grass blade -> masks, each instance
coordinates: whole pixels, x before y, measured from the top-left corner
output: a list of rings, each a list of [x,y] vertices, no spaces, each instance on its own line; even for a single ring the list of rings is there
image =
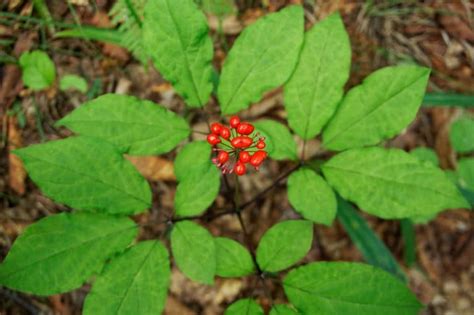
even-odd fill
[[[434,106],[461,107],[470,108],[474,107],[474,95],[453,94],[449,93],[427,93],[424,98],[423,102],[423,106],[428,107]]]
[[[338,198],[338,211],[337,216],[339,221],[342,225],[349,236],[356,246],[361,252],[365,260],[370,264],[385,270],[391,273],[403,281],[406,281],[406,277],[398,263],[390,251],[377,235],[370,227],[362,216],[359,215],[354,207],[346,201],[341,198]]]
[[[404,243],[404,259],[407,266],[411,266],[415,263],[416,259],[416,237],[413,222],[409,219],[404,219],[400,221],[401,227],[402,236]]]
[[[106,42],[118,45],[126,48],[123,43],[122,39],[122,35],[119,31],[112,29],[99,28],[95,27],[85,26],[80,27],[82,28],[70,29],[62,31],[55,34],[55,37],[60,38],[70,37],[77,38],[81,38],[89,40],[94,40]]]

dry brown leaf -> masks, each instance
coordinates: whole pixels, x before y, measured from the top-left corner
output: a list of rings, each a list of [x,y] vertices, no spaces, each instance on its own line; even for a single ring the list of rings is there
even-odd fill
[[[195,314],[192,310],[185,306],[185,305],[175,298],[173,296],[169,295],[167,299],[165,311],[165,314],[168,315],[178,314],[183,315],[191,315]]]
[[[51,304],[55,314],[59,314],[66,315],[72,314],[68,304],[63,302],[61,297],[63,296],[59,295],[53,295],[48,298]]]
[[[9,174],[8,181],[9,187],[19,195],[23,195],[25,192],[25,186],[26,172],[24,168],[23,164],[20,158],[12,153],[10,152],[13,150],[22,147],[22,138],[20,133],[17,128],[17,121],[16,117],[8,117],[8,152]]]
[[[136,157],[127,156],[127,159],[132,162],[132,163],[145,178],[152,181],[156,181],[160,180],[167,181],[176,181],[174,170],[173,162],[163,158],[154,156],[150,156]]]
[[[235,16],[231,16],[224,18],[222,22],[222,30],[224,34],[229,35],[235,35],[239,34],[242,30],[243,27],[241,21]],[[219,21],[218,17],[213,15],[209,15],[208,18],[208,22],[211,30],[216,31],[218,31],[219,27]]]
[[[121,62],[127,62],[130,57],[129,53],[128,52],[125,48],[109,43],[104,43],[102,49],[103,54],[112,58],[116,59]]]

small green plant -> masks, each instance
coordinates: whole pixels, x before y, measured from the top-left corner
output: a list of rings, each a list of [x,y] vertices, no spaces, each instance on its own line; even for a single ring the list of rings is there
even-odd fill
[[[273,305],[270,314],[418,314],[422,306],[403,281],[403,273],[384,245],[374,234],[366,235],[366,244],[352,222],[358,223],[361,229],[369,229],[350,203],[369,213],[383,219],[411,219],[432,217],[442,210],[469,206],[458,189],[439,168],[399,149],[377,146],[402,131],[415,117],[423,98],[430,70],[415,66],[386,67],[375,72],[345,94],[343,88],[349,76],[351,56],[349,39],[339,14],[331,15],[305,32],[303,7],[291,6],[260,19],[245,29],[234,43],[222,68],[217,87],[217,99],[222,115],[231,115],[248,108],[270,90],[282,86],[289,126],[267,119],[251,123],[241,122],[237,116],[230,117],[230,128],[224,126],[225,118],[210,127],[208,141],[192,141],[180,149],[175,160],[175,174],[178,182],[172,215],[164,221],[146,223],[160,225],[163,233],[155,240],[135,241],[141,226],[128,217],[151,208],[152,194],[148,183],[123,155],[156,155],[172,151],[193,132],[186,119],[155,103],[130,96],[107,94],[85,103],[57,123],[76,133],[71,137],[14,151],[24,162],[30,177],[47,196],[75,210],[50,216],[32,225],[17,239],[0,268],[0,284],[12,289],[39,295],[52,295],[76,289],[89,281],[93,284],[84,304],[83,314],[159,314],[164,309],[170,278],[170,257],[167,246],[169,240],[173,261],[188,278],[204,284],[213,284],[215,277],[237,277],[252,276],[272,279],[283,287],[289,304]],[[143,44],[156,67],[182,97],[188,106],[197,110],[207,105],[214,89],[212,78],[213,47],[205,17],[193,1],[156,0],[146,2],[143,23]],[[211,222],[218,217],[233,214],[247,233],[242,213],[288,177],[288,200],[301,219],[280,221],[264,233],[255,249],[227,237],[215,237],[197,221]],[[336,215],[358,243],[367,261],[379,267],[350,262],[313,262],[295,267],[313,246],[313,224],[333,225]],[[247,166],[263,167],[267,154],[270,159],[294,161],[291,169],[279,176],[273,184],[247,201],[240,200],[238,176],[252,170]],[[297,153],[296,136],[308,141],[322,134],[322,147],[332,156],[327,162]],[[264,310],[251,295],[231,304],[224,314],[263,314]],[[220,191],[221,177],[233,182],[235,193],[226,209],[215,209],[212,205]],[[375,249],[382,257],[373,255]]]
[[[55,84],[56,78],[56,68],[54,63],[46,53],[40,50],[36,50],[31,52],[26,52],[22,54],[19,60],[19,64],[22,70],[22,81],[28,88],[34,91],[41,91],[50,88]],[[87,80],[79,76],[70,74],[62,76],[59,81],[59,87],[61,91],[66,91],[71,89],[75,89],[83,93],[87,92],[88,88]]]
[[[22,54],[19,60],[19,63],[22,69],[22,79],[25,85],[29,88],[33,90],[43,90],[52,86],[56,78],[56,70],[53,62],[45,52],[38,50],[30,52],[26,52]]]
[[[457,166],[455,171],[447,173],[461,190],[465,197],[470,203],[472,208],[474,208],[474,160],[473,156],[474,150],[474,118],[468,115],[464,115],[452,123],[450,131],[450,141],[454,151],[458,154]]]

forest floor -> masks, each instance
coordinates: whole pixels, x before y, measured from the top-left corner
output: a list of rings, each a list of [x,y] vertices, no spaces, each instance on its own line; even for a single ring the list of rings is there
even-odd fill
[[[22,86],[20,70],[12,63],[0,67],[0,123],[2,134],[0,165],[0,257],[5,257],[15,238],[30,224],[45,216],[69,209],[53,202],[42,194],[26,175],[21,162],[9,151],[15,148],[67,136],[67,131],[53,127],[56,121],[88,99],[106,93],[122,93],[153,100],[179,113],[185,110],[183,102],[151,66],[146,69],[123,48],[101,42],[54,37],[33,21],[21,21],[13,16],[36,16],[30,1],[14,0],[0,6],[3,14],[0,20],[0,37],[5,55],[17,59],[22,52],[33,49],[43,49],[53,58],[59,75],[78,74],[86,78],[90,85],[89,93],[61,92],[56,87],[40,93],[33,93]],[[468,1],[331,1],[317,0],[305,6],[307,27],[335,11],[339,11],[349,32],[353,51],[351,77],[346,89],[361,82],[363,78],[377,68],[408,61],[433,68],[428,90],[474,94],[474,32],[472,16],[474,4]],[[417,262],[412,268],[405,268],[412,289],[426,306],[422,314],[474,315],[474,215],[466,210],[451,210],[443,213],[429,223],[416,226]],[[226,305],[242,296],[254,296],[267,308],[272,303],[254,278],[232,279],[218,279],[215,286],[202,286],[188,280],[173,266],[171,287],[165,314],[221,314]],[[464,111],[458,108],[428,108],[424,107],[411,127],[386,145],[410,150],[420,145],[435,149],[443,169],[453,169],[456,164],[456,156],[449,144],[448,131],[451,122]],[[89,289],[87,285],[71,293],[48,297],[36,297],[0,288],[0,314],[79,314],[85,296]],[[214,63],[219,69],[230,46],[244,26],[265,14],[299,1],[269,0],[265,1],[239,1],[250,5],[240,5],[237,15],[224,18],[223,35],[218,33],[216,18],[209,16],[216,51]],[[255,245],[265,230],[279,220],[296,216],[287,200],[284,182],[242,213]],[[154,194],[154,207],[171,211],[176,184],[172,164],[175,152],[158,157],[134,158],[133,162],[151,183]],[[362,257],[338,222],[331,227],[317,227],[315,245],[304,261],[333,260],[362,261]],[[105,27],[112,26],[107,14],[113,1],[98,0],[92,5],[86,0],[48,2],[53,20]],[[247,200],[269,185],[292,165],[270,160],[261,171],[242,178],[242,199]],[[383,220],[363,215],[403,266],[403,244],[399,222]],[[263,116],[281,121],[285,119],[281,90],[274,90],[241,115],[249,122]],[[242,239],[242,232],[235,216],[225,216],[207,225],[212,233]],[[163,227],[152,225],[140,231],[140,239],[155,239]],[[133,218],[139,222],[155,220],[164,214],[153,211]],[[283,291],[268,282],[274,301],[285,302]],[[307,143],[307,154],[317,152],[320,141],[316,139]],[[193,119],[195,129],[206,130],[203,118],[197,114]],[[209,106],[212,121],[219,119],[215,99]],[[227,203],[224,193],[214,203],[220,209]]]

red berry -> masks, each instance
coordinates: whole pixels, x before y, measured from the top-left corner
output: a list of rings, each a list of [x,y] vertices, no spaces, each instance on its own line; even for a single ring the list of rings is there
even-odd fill
[[[212,123],[210,127],[211,132],[216,135],[219,135],[221,130],[222,130],[223,126],[219,123]]]
[[[250,156],[249,152],[245,151],[241,151],[239,154],[239,161],[243,163],[245,163],[249,162],[250,158]]]
[[[231,142],[232,146],[236,148],[246,148],[248,147],[253,143],[253,139],[247,136],[240,136],[233,138]]]
[[[220,151],[217,156],[217,162],[218,160],[219,164],[223,164],[227,162],[229,158],[229,156],[228,152],[224,151]]]
[[[241,176],[245,174],[246,170],[246,168],[245,164],[238,162],[237,162],[234,167],[234,172],[239,176]]]
[[[237,116],[232,116],[230,119],[230,125],[232,128],[236,128],[239,124],[240,122],[240,118]]]
[[[260,140],[259,142],[258,140],[256,147],[259,149],[264,149],[266,145],[265,142],[264,142]]]
[[[210,134],[207,136],[207,140],[209,144],[214,145],[215,145],[221,142],[221,141],[217,135],[214,134]]]
[[[249,123],[245,122],[243,122],[239,124],[236,129],[238,133],[239,133],[243,135],[247,135],[251,134],[254,130],[254,126]]]
[[[231,133],[230,132],[229,128],[222,126],[222,128],[219,133],[221,137],[225,139],[229,139]]]
[[[253,154],[249,162],[249,163],[255,167],[259,167],[267,156],[267,153],[264,151],[259,150]]]

